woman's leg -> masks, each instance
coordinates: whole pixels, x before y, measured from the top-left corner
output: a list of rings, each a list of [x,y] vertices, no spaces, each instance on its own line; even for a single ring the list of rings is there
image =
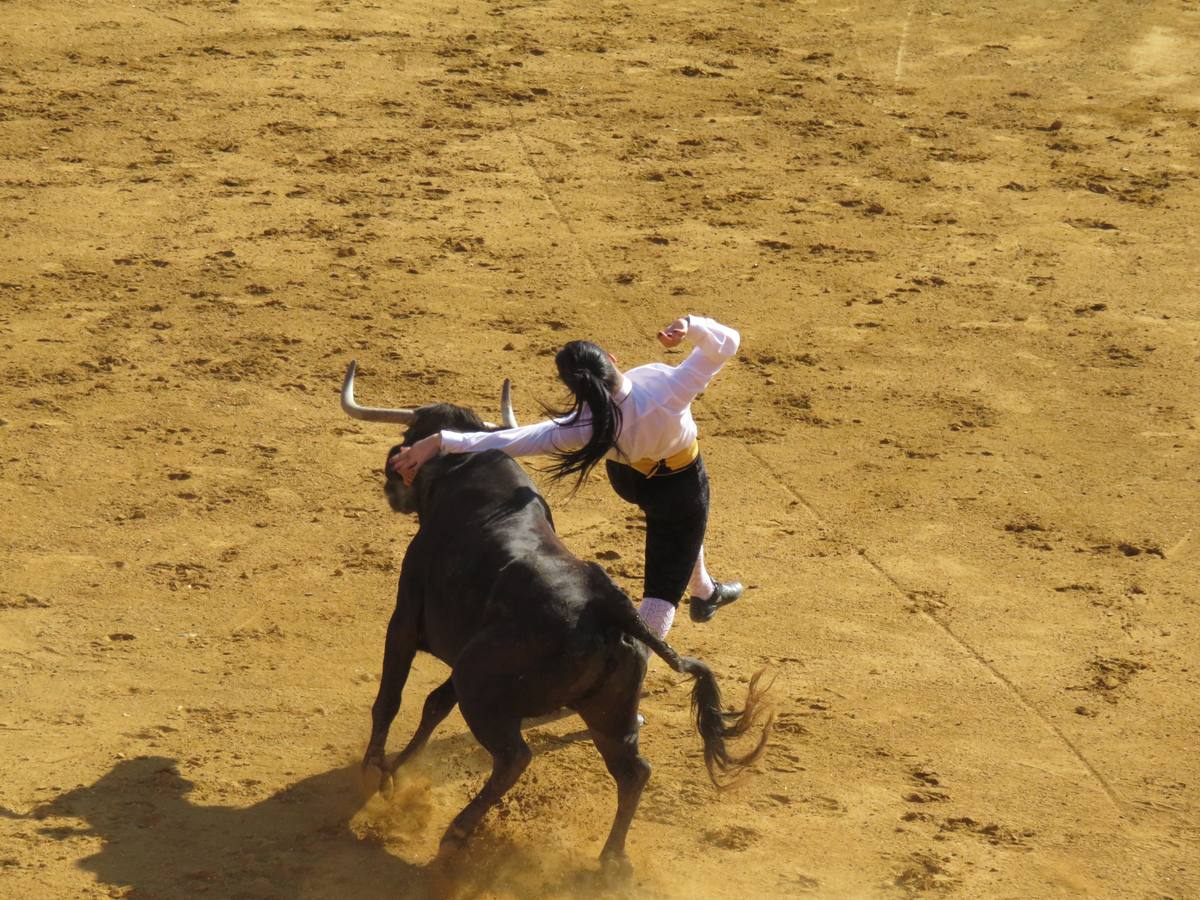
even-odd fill
[[[639,506],[645,514],[646,507],[643,501],[643,493],[649,480],[631,467],[610,461],[606,461],[606,470],[610,483],[614,490],[622,499]],[[639,614],[652,632],[662,639],[669,632],[675,615],[677,602],[673,603],[660,597],[651,595],[644,591],[642,600],[638,608]]]
[[[648,478],[630,467],[611,462],[606,467],[611,485],[622,498],[639,506],[646,515],[645,567],[643,598],[638,611],[649,628],[662,639],[670,631],[682,593],[691,586],[697,596],[708,597],[714,593],[715,584],[704,569],[702,553],[709,503],[709,484],[703,459],[699,458],[692,466],[678,473]],[[697,594],[697,583],[703,592]]]
[[[638,607],[638,612],[643,621],[651,632],[661,639],[664,639],[672,626],[676,611],[677,605],[660,598],[651,596],[644,596]]]
[[[710,621],[719,608],[739,599],[743,592],[743,586],[737,581],[723,583],[717,581],[710,576],[705,566],[703,546],[699,547],[688,585],[691,596],[689,604],[689,611],[692,621],[702,623]],[[709,485],[705,475],[703,488],[706,510],[709,502]]]
[[[703,544],[708,512],[708,482],[702,459],[680,473],[648,479],[642,487],[642,508],[646,511],[647,531],[646,537],[643,618],[663,638],[669,630],[678,604],[687,587]]]
[[[708,572],[705,566],[703,545],[701,546],[688,585],[688,591],[691,596],[705,598],[710,596],[716,588],[716,584]]]

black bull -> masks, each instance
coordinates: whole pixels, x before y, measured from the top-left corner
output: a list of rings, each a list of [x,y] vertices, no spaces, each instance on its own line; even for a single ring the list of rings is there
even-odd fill
[[[425,464],[409,488],[392,472],[390,463],[401,448],[441,429],[477,431],[487,427],[473,412],[442,403],[413,411],[403,443],[389,452],[385,490],[393,510],[418,514],[419,528],[403,559],[395,610],[388,626],[379,692],[372,711],[373,729],[362,767],[368,788],[390,790],[392,773],[424,744],[457,702],[470,731],[493,758],[493,769],[482,789],[456,817],[442,838],[442,854],[463,844],[490,808],[512,787],[530,762],[531,752],[521,733],[522,720],[569,708],[579,713],[619,790],[616,817],[600,858],[608,866],[627,871],[626,836],[651,768],[638,751],[637,707],[647,662],[640,641],[676,671],[694,678],[692,704],[709,775],[719,788],[762,755],[768,728],[748,755],[732,756],[724,741],[742,734],[759,718],[762,695],[754,678],[742,713],[724,712],[714,675],[702,661],[682,656],[646,629],[633,604],[598,565],[576,559],[554,531],[550,509],[519,465],[500,451],[441,456]],[[415,735],[390,767],[385,760],[385,745],[415,653],[420,649],[435,656],[451,667],[450,677],[427,696]]]

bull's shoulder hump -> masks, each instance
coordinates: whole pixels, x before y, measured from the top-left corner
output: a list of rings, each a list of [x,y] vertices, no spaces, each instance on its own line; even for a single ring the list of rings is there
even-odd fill
[[[459,454],[444,455],[439,459],[447,465],[446,471],[453,476],[453,483],[457,485],[474,486],[485,483],[493,483],[499,485],[510,484],[522,486],[533,484],[519,462],[500,450],[490,449]]]
[[[466,454],[462,454],[476,467],[495,467],[505,469],[516,474],[527,480],[524,470],[517,461],[502,450],[494,449],[489,449]]]

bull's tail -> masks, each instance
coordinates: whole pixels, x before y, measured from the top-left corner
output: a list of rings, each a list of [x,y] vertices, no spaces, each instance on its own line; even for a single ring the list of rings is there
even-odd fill
[[[742,710],[723,710],[720,690],[714,674],[702,660],[679,655],[663,641],[657,641],[667,652],[661,652],[658,647],[648,644],[655,652],[677,671],[694,678],[691,702],[696,728],[702,739],[706,767],[713,784],[721,791],[738,783],[747,771],[765,752],[773,721],[765,702],[770,683],[760,684],[766,670],[762,668],[752,676]],[[725,741],[744,735],[765,717],[757,744],[744,754],[736,755],[730,752]]]
[[[704,662],[698,659],[679,655],[669,644],[648,629],[627,596],[612,584],[613,589],[620,597],[620,602],[612,604],[623,631],[641,642],[675,671],[694,678],[691,703],[697,729],[703,742],[705,764],[713,784],[720,790],[732,787],[765,752],[773,720],[766,702],[770,683],[760,685],[765,669],[760,670],[751,678],[745,703],[741,710],[723,710],[720,690],[714,674]],[[746,754],[735,755],[729,751],[725,741],[744,735],[766,716],[756,745]]]

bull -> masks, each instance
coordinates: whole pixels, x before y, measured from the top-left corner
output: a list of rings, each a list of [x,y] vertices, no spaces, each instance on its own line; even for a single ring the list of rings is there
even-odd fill
[[[652,768],[638,750],[638,705],[649,649],[674,670],[694,678],[692,705],[708,774],[718,788],[726,786],[759,758],[766,746],[769,720],[753,749],[741,756],[732,754],[725,742],[752,729],[765,709],[756,675],[742,712],[724,712],[717,680],[704,662],[681,655],[645,627],[633,603],[598,564],[578,560],[556,534],[550,509],[520,465],[501,451],[442,456],[424,465],[410,487],[390,467],[399,450],[439,430],[475,431],[515,426],[508,381],[502,392],[502,426],[490,425],[466,408],[440,403],[409,410],[360,407],[354,399],[355,362],[349,363],[342,389],[342,409],[357,419],[405,424],[404,440],[388,452],[384,490],[393,511],[417,515],[419,527],[402,560],[396,606],[387,628],[382,670],[362,772],[367,791],[389,793],[396,770],[422,748],[456,703],[473,736],[493,756],[492,772],[480,791],[453,820],[441,840],[440,858],[463,846],[485,815],[519,779],[533,755],[522,735],[522,720],[568,709],[580,715],[617,786],[617,811],[600,859],[609,874],[626,875],[632,871],[625,849],[627,833]],[[450,676],[427,696],[415,734],[390,765],[385,758],[386,741],[417,651],[429,652],[450,667]]]

